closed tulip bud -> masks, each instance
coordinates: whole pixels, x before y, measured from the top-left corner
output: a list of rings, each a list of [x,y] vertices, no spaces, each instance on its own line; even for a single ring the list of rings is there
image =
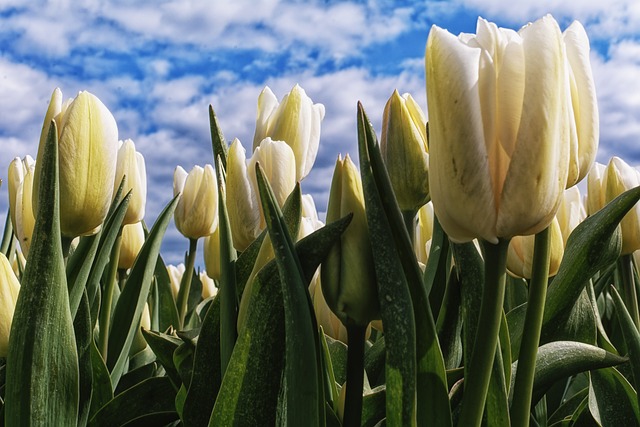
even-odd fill
[[[122,232],[119,255],[118,268],[121,269],[128,269],[132,267],[144,243],[145,239],[144,230],[141,222],[135,222],[137,223],[124,225]]]
[[[123,189],[123,195],[131,190],[131,196],[123,224],[133,224],[139,222],[144,218],[146,201],[147,185],[146,170],[144,158],[141,153],[136,151],[134,142],[130,139],[120,142],[120,147],[117,154],[117,163],[114,187],[114,195],[123,179],[126,175],[125,185]]]
[[[428,149],[426,129],[426,119],[420,107],[410,94],[404,94],[400,96],[396,89],[384,108],[380,148],[398,204],[403,211],[415,211],[429,201]]]
[[[579,187],[575,186],[565,190],[562,202],[556,216],[559,224],[565,246],[570,233],[587,217]]]
[[[8,346],[12,320],[20,288],[19,282],[8,260],[4,254],[0,252],[0,357],[6,357],[8,353]]]
[[[218,193],[216,177],[212,166],[207,164],[204,168],[195,165],[189,174],[179,165],[174,172],[174,196],[181,193],[174,215],[176,227],[186,238],[195,239],[207,236],[213,233],[217,227],[217,215]]]
[[[220,236],[219,227],[217,227],[213,234],[212,234],[204,238],[204,259],[207,276],[212,279],[219,280],[221,279],[220,254]]]
[[[562,35],[556,21],[549,15],[516,31],[500,28],[482,19],[478,19],[477,34],[461,34],[458,38],[434,25],[429,34],[426,52],[427,97],[430,122],[429,170],[430,192],[436,214],[444,230],[454,242],[466,242],[478,237],[495,244],[499,238],[507,239],[517,235],[535,234],[548,226],[554,217],[567,182],[569,162],[569,126],[566,120],[569,106],[568,72]]]
[[[115,120],[110,112],[96,96],[86,91],[81,92],[70,103],[61,104],[61,92],[57,89],[54,93],[45,120],[41,141],[45,138],[49,129],[51,116],[56,112],[55,120],[58,132],[60,207],[61,233],[68,237],[95,234],[100,228],[108,212],[112,197],[118,145],[118,132]],[[34,178],[33,200],[34,212],[37,212],[38,194],[40,175],[39,165],[44,144],[40,143]]]
[[[182,262],[176,266],[172,265],[168,265],[166,266],[170,281],[171,288],[174,299],[177,297],[180,287],[181,280],[186,268],[184,264]]]
[[[588,37],[582,25],[575,20],[563,33],[563,40],[565,44],[570,81],[570,108],[568,108],[570,129],[570,156],[567,189],[580,181],[586,176],[594,162],[599,142],[599,118],[595,86],[590,61],[590,47]]]
[[[35,166],[35,162],[29,155],[22,159],[16,158],[9,164],[8,183],[8,188],[10,208],[10,215],[14,231],[23,253],[27,256],[30,245],[35,223],[35,218],[32,206],[32,195]]]
[[[266,226],[259,201],[259,194],[255,172],[255,164],[259,162],[267,179],[271,186],[279,206],[283,205],[285,200],[294,188],[296,183],[295,170],[295,157],[290,147],[282,141],[275,141],[270,138],[265,138],[255,150],[247,166],[245,151],[238,139],[234,140],[229,149],[227,168],[227,206],[234,245],[237,250],[242,251],[254,240]]]
[[[532,274],[533,257],[535,237],[534,235],[529,235],[525,236],[516,236],[510,241],[507,256],[507,271],[513,276],[523,278],[530,279]],[[558,221],[555,217],[550,225],[550,260],[548,276],[554,276],[558,271],[564,252],[564,245],[563,238]]]
[[[217,295],[218,289],[215,284],[214,279],[210,277],[206,271],[200,273],[199,277],[202,284],[202,299],[204,300],[211,297]]]
[[[607,204],[624,192],[640,185],[640,171],[632,167],[618,157],[613,157],[608,164],[606,169],[603,188],[605,195],[605,200]],[[636,250],[640,249],[640,205],[636,204],[625,216],[620,223],[622,238],[622,255],[630,254]]]
[[[430,202],[420,208],[418,212],[414,242],[414,250],[418,261],[423,264],[427,263],[429,253],[430,249],[433,230],[434,219],[433,204]]]
[[[296,84],[290,92],[279,103],[270,88],[266,87],[261,93],[258,100],[258,110],[253,145],[254,151],[267,136],[274,140],[283,141],[290,146],[295,156],[296,172],[295,176],[297,181],[302,180],[310,171],[315,161],[319,144],[321,122],[325,114],[325,107],[321,104],[314,104],[301,87]]]
[[[592,215],[604,207],[606,203],[605,197],[605,193],[603,190],[604,180],[606,173],[606,165],[595,162],[588,175],[587,182],[587,193],[586,208],[588,216]]]
[[[322,290],[328,305],[346,326],[350,322],[362,326],[367,325],[370,321],[379,318],[379,306],[376,280],[371,245],[366,217],[361,179],[356,167],[348,155],[344,159],[338,158],[332,180],[326,217],[328,224],[351,213],[353,217],[349,225],[341,237],[339,242],[334,245],[321,268],[321,276]]]

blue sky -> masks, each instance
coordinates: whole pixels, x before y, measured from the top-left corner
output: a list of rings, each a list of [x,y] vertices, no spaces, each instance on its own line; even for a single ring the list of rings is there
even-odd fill
[[[474,32],[478,15],[512,29],[552,12],[563,30],[575,19],[582,21],[592,42],[592,62],[600,110],[601,134],[598,161],[605,163],[614,154],[637,166],[640,162],[640,5],[635,0],[585,1],[532,0],[372,1],[287,1],[283,0],[149,1],[73,1],[69,0],[45,1],[0,0],[0,178],[5,179],[9,163],[15,156],[35,155],[43,118],[53,88],[60,87],[67,98],[84,89],[96,94],[115,115],[121,139],[132,138],[146,160],[149,186],[146,222],[151,224],[172,196],[172,172],[178,164],[189,170],[196,164],[212,163],[207,110],[210,103],[214,107],[227,140],[238,137],[247,148],[252,144],[258,96],[265,84],[280,98],[298,82],[313,100],[326,106],[318,157],[312,173],[302,182],[303,192],[312,193],[319,211],[324,212],[335,159],[341,153],[356,156],[356,103],[360,99],[379,133],[383,106],[394,89],[411,93],[426,111],[423,55],[429,29],[434,23],[454,33]],[[169,263],[180,263],[188,242],[171,226],[164,241],[163,254]],[[0,190],[0,220],[4,222],[8,203],[5,184]]]

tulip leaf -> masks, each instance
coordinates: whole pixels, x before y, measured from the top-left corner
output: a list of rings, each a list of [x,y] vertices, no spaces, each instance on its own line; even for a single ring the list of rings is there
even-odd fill
[[[558,408],[548,419],[548,424],[551,425],[560,422],[564,419],[571,418],[581,404],[581,402],[585,401],[588,396],[588,388],[584,388],[564,401]]]
[[[89,417],[92,418],[99,409],[110,401],[113,397],[113,391],[108,370],[100,353],[96,345],[94,340],[91,340],[90,349],[92,368],[92,384],[91,405],[89,413]]]
[[[619,320],[622,332],[627,349],[631,370],[636,387],[640,386],[640,333],[637,328],[622,299],[617,290],[612,285],[611,292],[616,309],[616,313]],[[640,407],[640,396],[636,392],[636,398]]]
[[[285,424],[298,425],[306,424],[311,426],[323,424],[324,410],[323,388],[319,370],[320,366],[318,342],[318,330],[311,301],[304,278],[304,273],[296,252],[292,238],[288,231],[283,217],[268,182],[265,177],[259,164],[256,164],[256,173],[262,208],[269,233],[281,282],[285,316],[285,359],[283,379],[282,411],[279,415]]]
[[[152,228],[130,272],[125,285],[114,309],[112,326],[109,335],[107,359],[107,365],[111,372],[112,383],[116,386],[121,375],[123,374],[130,347],[136,333],[149,292],[157,258],[160,250],[161,242],[174,210],[178,199],[174,198],[161,213]]]
[[[103,426],[107,427],[124,425],[131,422],[137,425],[166,425],[179,418],[175,411],[174,402],[176,392],[168,377],[153,377],[145,380],[116,396],[99,410],[90,421],[89,426],[94,427]]]
[[[332,412],[337,412],[338,408],[339,391],[338,391],[334,366],[334,359],[331,354],[331,350],[328,343],[332,338],[325,334],[321,325],[320,330],[319,337],[322,350],[322,357],[324,376],[325,397],[328,404],[330,404]],[[341,360],[340,363],[344,362],[346,365],[346,361]]]
[[[13,225],[11,221],[11,217],[9,209],[7,210],[5,221],[5,225],[3,231],[2,239],[0,243],[0,250],[8,259],[12,247],[13,237]]]
[[[621,238],[620,231],[616,227],[625,215],[640,199],[640,186],[622,193],[602,209],[586,219],[576,227],[569,237],[561,264],[558,272],[549,286],[545,306],[541,342],[548,342],[554,334],[556,328],[562,327],[588,281],[596,272],[608,266],[618,258],[621,250]]]
[[[7,364],[4,415],[5,424],[10,426],[29,425],[76,425],[79,407],[79,365],[69,300],[60,233],[60,202],[59,198],[57,129],[52,121],[43,150],[38,208],[29,256],[24,273],[11,327]]]
[[[375,132],[359,102],[357,118],[359,155],[367,218],[374,254],[379,296],[387,346],[386,384],[387,390],[387,422],[391,425],[407,425],[412,423],[417,409],[417,420],[419,425],[451,426],[451,419],[444,361],[438,341],[435,323],[428,298],[422,283],[422,273],[419,267],[381,155]],[[414,395],[417,391],[417,403]]]
[[[386,390],[384,386],[380,386],[363,395],[362,418],[362,426],[375,427],[385,416]]]
[[[69,290],[70,305],[72,314],[75,318],[92,267],[95,256],[98,250],[102,231],[94,235],[82,237],[78,245],[74,251],[69,257],[66,268],[67,279]]]
[[[216,172],[218,187],[218,221],[220,246],[220,267],[221,273],[219,293],[220,307],[220,352],[221,374],[223,376],[230,359],[237,337],[237,332],[236,328],[238,315],[239,301],[237,292],[235,263],[238,258],[233,243],[226,202],[227,193],[226,188],[226,178],[221,158],[219,154],[216,158]],[[215,123],[215,115],[212,119]]]
[[[279,284],[278,269],[273,259],[256,275],[254,285],[246,289],[249,307],[244,327],[240,331],[230,362],[224,377],[214,406],[209,425],[273,425],[276,421],[276,409],[284,360],[284,313],[282,295],[282,288]],[[309,282],[321,262],[349,224],[350,216],[325,226],[299,241],[295,246],[305,274],[305,282]]]
[[[533,388],[532,405],[535,405],[555,382],[581,372],[614,366],[626,362],[627,359],[608,352],[598,347],[588,344],[570,341],[556,341],[540,346],[537,354]],[[512,390],[517,365],[517,361],[512,364],[511,388]]]
[[[93,340],[93,336],[91,326],[90,310],[87,296],[83,289],[82,297],[73,323],[79,364],[79,402],[78,425],[83,427],[87,423],[90,413],[93,385],[93,365],[91,357],[91,344]]]
[[[162,366],[176,389],[181,385],[181,380],[173,360],[173,355],[175,351],[182,342],[183,341],[171,335],[152,331],[148,331],[143,329],[142,333],[149,346],[153,351],[158,361]]]
[[[375,341],[372,346],[365,350],[364,365],[370,384],[375,387],[384,383],[384,374],[386,350],[385,339],[383,335]]]
[[[179,316],[175,300],[172,292],[170,279],[166,265],[160,255],[158,255],[154,275],[156,279],[157,297],[155,310],[158,316],[158,325],[157,327],[159,331],[166,331],[170,328],[177,329],[179,326]]]
[[[446,369],[452,369],[456,368],[461,365],[463,350],[461,336],[463,327],[461,309],[461,302],[460,281],[458,275],[454,272],[448,282],[445,293],[442,306],[439,313],[437,324],[437,329],[439,338],[439,342],[442,350]]]
[[[590,413],[598,424],[604,426],[636,426],[640,425],[640,412],[637,397],[637,393],[622,374],[616,368],[610,367],[605,369],[591,370],[590,377],[589,397],[588,401]]]
[[[449,241],[437,218],[434,214],[434,223],[430,249],[423,280],[426,291],[429,296],[431,309],[434,317],[438,318],[442,303],[445,296],[448,272],[449,246]]]
[[[219,158],[225,171],[227,167],[228,147],[222,132],[219,125],[217,118],[212,106],[209,104],[209,112],[210,130],[212,142],[213,156],[215,163],[217,164],[217,159]]]

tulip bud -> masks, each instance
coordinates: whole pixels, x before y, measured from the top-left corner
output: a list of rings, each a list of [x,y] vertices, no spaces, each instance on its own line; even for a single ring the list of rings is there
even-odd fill
[[[384,108],[380,148],[398,204],[403,211],[415,211],[429,201],[428,154],[428,149],[426,129],[426,119],[420,107],[410,94],[404,94],[400,96],[396,89]]]
[[[535,234],[548,226],[554,217],[567,182],[569,164],[568,79],[564,44],[557,22],[549,15],[517,31],[500,28],[482,19],[478,20],[477,35],[461,34],[458,38],[434,25],[430,31],[426,53],[427,99],[430,122],[429,182],[435,213],[448,237],[455,242],[466,242],[478,237],[495,244],[499,238],[507,239],[517,235]]]
[[[181,263],[177,266],[171,265],[166,266],[168,274],[170,279],[170,283],[174,300],[177,296],[180,288],[181,279],[186,269],[185,264]]]
[[[575,20],[563,33],[563,40],[566,48],[566,52],[570,86],[570,104],[568,109],[570,129],[570,152],[569,173],[567,181],[567,189],[580,181],[586,176],[594,162],[599,142],[599,118],[595,86],[590,63],[590,47],[588,38],[583,26]]]
[[[4,254],[0,252],[0,357],[6,357],[8,353],[8,346],[12,320],[20,288],[19,282],[8,260]]]
[[[296,171],[295,176],[296,181],[300,181],[310,172],[317,154],[320,135],[320,126],[325,114],[325,110],[323,104],[314,104],[301,87],[296,84],[290,92],[283,97],[282,101],[278,104],[277,99],[271,90],[267,86],[261,93],[258,100],[258,111],[253,144],[254,152],[265,137],[270,137],[274,140],[283,141],[290,146],[295,156]]]
[[[434,219],[433,208],[433,204],[430,202],[420,208],[417,215],[418,220],[417,221],[414,242],[414,250],[418,261],[423,264],[427,263],[429,253],[430,249],[433,230]]]
[[[348,344],[348,339],[347,330],[340,320],[331,310],[328,306],[322,292],[322,288],[319,275],[316,273],[309,286],[309,292],[311,297],[317,324],[323,328],[325,334],[330,337],[346,344]]]
[[[143,350],[147,347],[147,343],[142,334],[140,328],[147,330],[150,330],[151,326],[151,322],[149,306],[146,302],[140,319],[140,327],[136,332],[132,343],[130,349],[129,353],[131,356],[136,354]]]
[[[532,271],[535,235],[528,235],[526,236],[516,236],[511,239],[507,254],[507,270],[512,276],[530,279],[532,275]],[[562,233],[558,221],[554,218],[550,226],[550,260],[548,276],[554,276],[558,271],[564,252],[564,246]]]
[[[227,165],[227,206],[234,245],[238,251],[244,251],[266,226],[259,201],[259,194],[255,172],[255,164],[259,162],[267,179],[271,186],[279,206],[283,205],[285,200],[294,188],[296,183],[295,172],[295,157],[290,147],[282,141],[274,141],[266,137],[254,151],[247,167],[245,151],[240,141],[235,139],[230,146]]]
[[[144,218],[146,201],[147,185],[145,162],[142,154],[136,151],[134,142],[130,138],[124,141],[120,141],[120,147],[117,154],[117,163],[114,186],[114,196],[122,180],[126,175],[126,181],[123,190],[123,195],[131,190],[131,196],[123,224],[133,224],[139,222]]]
[[[137,223],[124,225],[122,231],[120,246],[118,266],[119,269],[128,269],[132,267],[144,243],[145,239],[144,230],[141,222],[135,222]]]
[[[565,248],[568,237],[571,233],[586,217],[586,213],[579,188],[575,186],[565,190],[562,202],[556,216],[561,230]]]
[[[603,208],[606,203],[604,188],[604,181],[606,173],[606,165],[595,162],[588,175],[587,184],[587,197],[586,206],[587,214],[590,216],[594,214],[598,211]]]
[[[607,166],[604,184],[605,200],[607,204],[624,192],[640,185],[640,171],[630,166],[621,159],[617,157],[613,157]],[[630,254],[636,250],[640,249],[640,205],[636,204],[624,217],[620,223],[622,238],[622,255]]]
[[[212,165],[205,165],[205,167],[195,166],[188,175],[180,165],[174,171],[174,196],[181,193],[174,215],[176,227],[186,238],[195,239],[207,236],[213,233],[217,227],[217,216],[218,192],[215,174]]]
[[[204,259],[206,271],[206,274],[210,279],[221,280],[220,254],[220,231],[218,226],[212,235],[205,237],[204,242]]]
[[[32,195],[35,166],[35,162],[30,156],[26,156],[24,159],[16,158],[9,164],[8,183],[8,188],[10,208],[10,215],[15,234],[19,242],[21,249],[25,256],[29,254],[28,253],[35,223],[35,218],[32,206]]]
[[[202,299],[204,300],[211,297],[217,295],[218,289],[215,284],[215,281],[208,274],[208,272],[200,272],[199,278],[202,284]]]
[[[331,309],[345,325],[349,322],[362,326],[379,317],[379,306],[375,273],[371,245],[366,217],[361,179],[356,167],[348,155],[342,160],[339,156],[333,175],[326,218],[328,224],[352,212],[353,217],[349,225],[342,235],[339,242],[334,245],[321,268],[321,276],[322,290],[328,305]]]
[[[86,91],[80,92],[74,100],[67,104],[61,104],[61,93],[57,88],[53,95],[45,119],[41,141],[45,138],[49,129],[51,116],[57,112],[55,119],[58,131],[60,207],[61,233],[68,237],[95,234],[100,228],[107,214],[110,206],[116,167],[118,132],[115,120],[110,112],[97,97]],[[37,212],[41,157],[44,144],[40,143],[34,178],[33,201],[33,211]]]

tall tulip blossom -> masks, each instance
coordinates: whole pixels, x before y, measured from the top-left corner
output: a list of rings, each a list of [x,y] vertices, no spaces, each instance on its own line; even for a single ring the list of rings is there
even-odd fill
[[[37,209],[41,159],[45,140],[49,131],[51,120],[55,120],[58,133],[59,167],[60,209],[61,233],[70,238],[82,235],[90,235],[98,232],[108,212],[113,191],[118,145],[118,129],[114,118],[105,105],[94,95],[85,91],[80,92],[75,99],[63,103],[61,89],[55,89],[48,108],[43,125],[34,178],[33,205],[35,213]]]
[[[24,159],[16,158],[10,163],[8,174],[8,187],[10,211],[10,215],[13,226],[14,232],[19,242],[22,251],[25,257],[28,253],[35,224],[35,214],[32,207],[32,192],[35,166],[35,162],[32,157],[27,155]]]
[[[204,168],[196,165],[188,174],[181,166],[177,166],[174,173],[174,196],[181,193],[174,215],[176,227],[186,238],[195,239],[207,236],[213,233],[217,226],[217,214],[218,194],[215,173],[211,165],[206,164]]]
[[[315,104],[302,88],[296,84],[289,93],[285,95],[280,103],[269,87],[265,87],[259,96],[257,117],[253,145],[254,152],[264,139],[268,137],[274,140],[283,141],[291,147],[295,156],[296,174],[296,180],[300,181],[309,173],[315,161],[319,144],[321,123],[325,114],[324,104]]]
[[[119,142],[119,147],[117,155],[117,163],[114,187],[114,194],[118,188],[124,176],[126,176],[125,186],[123,190],[125,194],[131,190],[131,196],[123,224],[134,224],[144,219],[146,201],[147,187],[147,182],[145,162],[144,157],[136,150],[134,142],[130,139]]]
[[[456,242],[465,242],[480,237],[494,244],[501,238],[537,233],[547,227],[554,216],[566,185],[569,166],[569,125],[567,120],[569,104],[569,79],[563,38],[557,23],[551,16],[547,16],[517,31],[501,28],[480,18],[477,24],[477,34],[462,34],[457,37],[436,26],[431,28],[426,49],[427,98],[430,121],[430,191],[436,214],[449,237]]]

